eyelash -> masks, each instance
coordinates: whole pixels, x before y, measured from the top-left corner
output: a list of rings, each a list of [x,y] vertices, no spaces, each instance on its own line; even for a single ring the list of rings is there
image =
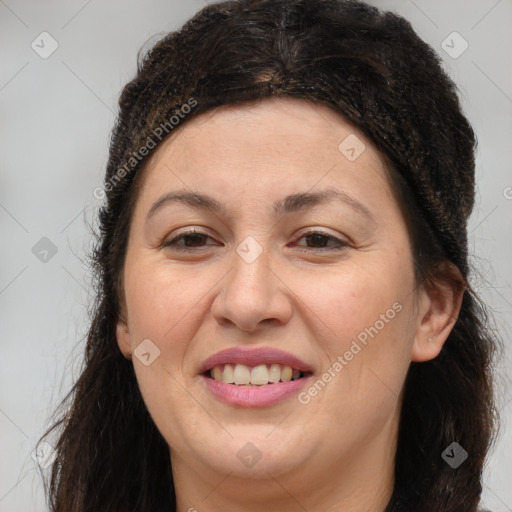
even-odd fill
[[[204,236],[208,238],[213,238],[206,233],[196,230],[192,230],[181,234],[162,244],[162,247],[168,247],[179,252],[198,252],[194,248],[177,245],[177,241],[184,239],[188,236],[197,235]],[[302,234],[299,240],[305,237],[313,235],[320,235],[325,238],[333,240],[337,243],[338,247],[324,248],[312,248],[298,249],[302,251],[310,251],[310,250],[323,252],[328,251],[339,251],[344,249],[350,245],[348,243],[333,236],[320,231],[316,231],[312,230]]]

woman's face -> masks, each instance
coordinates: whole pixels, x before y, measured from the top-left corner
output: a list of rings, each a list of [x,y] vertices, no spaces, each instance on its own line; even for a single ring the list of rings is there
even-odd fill
[[[330,479],[376,478],[392,463],[402,388],[410,362],[435,357],[440,347],[423,341],[429,333],[428,295],[415,289],[412,256],[405,223],[387,181],[381,157],[370,141],[330,108],[296,99],[268,99],[250,106],[220,108],[192,119],[156,150],[145,172],[132,218],[124,271],[125,319],[118,322],[117,339],[123,353],[134,352],[133,363],[142,395],[154,422],[170,446],[174,473],[189,471],[218,483],[220,473],[241,477],[267,478],[269,474],[289,483]],[[208,195],[219,209],[204,201],[171,200],[169,193]]]

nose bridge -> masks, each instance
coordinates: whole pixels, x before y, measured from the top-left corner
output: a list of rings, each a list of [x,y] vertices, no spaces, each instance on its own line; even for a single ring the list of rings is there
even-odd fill
[[[268,295],[271,291],[268,287],[272,287],[274,283],[268,282],[272,280],[269,265],[272,258],[268,246],[263,245],[253,236],[248,236],[235,247],[234,253],[232,259],[232,270],[226,283],[227,291],[232,297],[254,306],[268,301]]]

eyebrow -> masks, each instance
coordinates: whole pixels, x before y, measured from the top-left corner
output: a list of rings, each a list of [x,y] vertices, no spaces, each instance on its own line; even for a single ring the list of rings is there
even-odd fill
[[[309,209],[315,206],[337,200],[346,204],[369,219],[372,223],[376,223],[375,217],[367,207],[354,198],[344,192],[332,188],[328,188],[321,191],[315,192],[297,193],[289,195],[282,199],[276,201],[273,206],[273,213],[277,217]],[[165,194],[153,203],[146,216],[147,221],[160,209],[165,205],[176,202],[184,204],[193,208],[211,212],[220,216],[227,216],[227,212],[224,206],[213,197],[202,193],[186,191],[173,191]]]

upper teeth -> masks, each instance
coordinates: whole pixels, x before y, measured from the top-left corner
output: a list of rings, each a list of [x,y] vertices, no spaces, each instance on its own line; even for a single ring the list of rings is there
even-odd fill
[[[293,369],[288,365],[273,364],[269,365],[262,364],[257,366],[252,367],[241,364],[227,364],[215,366],[210,372],[210,375],[213,379],[227,383],[241,385],[264,385],[281,381],[286,382],[300,378],[301,373],[298,369]]]

